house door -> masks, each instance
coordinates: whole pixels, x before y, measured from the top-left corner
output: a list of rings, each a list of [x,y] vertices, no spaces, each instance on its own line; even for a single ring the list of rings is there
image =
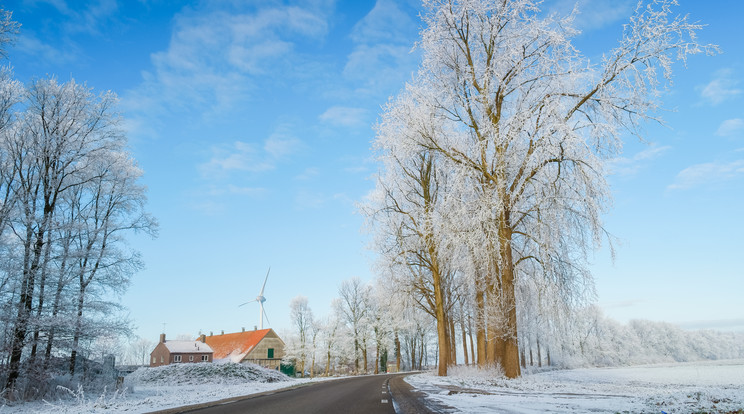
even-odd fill
[[[274,349],[272,348],[268,348],[268,358],[274,358]]]

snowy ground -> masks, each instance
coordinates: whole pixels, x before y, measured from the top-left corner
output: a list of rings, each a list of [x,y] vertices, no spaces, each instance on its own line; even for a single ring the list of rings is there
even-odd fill
[[[406,377],[406,381],[437,401],[454,408],[459,412],[476,413],[546,413],[604,412],[655,413],[730,412],[744,413],[744,360],[726,360],[689,363],[649,365],[632,367],[556,370],[524,375],[516,380],[493,379],[493,375],[475,370],[459,369],[450,377],[438,377],[430,373]]]
[[[141,369],[126,377],[123,390],[103,393],[86,393],[84,389],[68,390],[69,398],[63,400],[35,402],[11,406],[0,406],[0,414],[11,413],[142,413],[187,405],[197,404],[278,389],[318,380],[289,378],[273,370],[267,370],[253,365],[227,364],[181,364],[154,368]]]

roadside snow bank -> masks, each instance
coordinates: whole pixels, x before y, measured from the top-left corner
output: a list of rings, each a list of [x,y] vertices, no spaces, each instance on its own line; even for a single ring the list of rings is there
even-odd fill
[[[179,385],[200,385],[206,383],[231,384],[241,384],[247,382],[269,383],[286,381],[290,381],[290,378],[276,370],[269,370],[253,364],[238,364],[234,363],[216,364],[195,363],[193,364],[174,364],[151,368],[141,368],[126,377],[125,384],[129,386],[150,385],[156,386]]]
[[[406,381],[432,398],[461,412],[476,413],[533,413],[614,412],[648,413],[733,412],[744,409],[744,360],[727,360],[688,363],[651,365],[634,367],[557,370],[524,375],[516,381],[493,377],[478,370],[458,369],[452,377],[438,377],[430,373],[406,377]]]

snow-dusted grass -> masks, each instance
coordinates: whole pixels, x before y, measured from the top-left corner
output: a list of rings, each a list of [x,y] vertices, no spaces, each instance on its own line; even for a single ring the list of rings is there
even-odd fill
[[[289,387],[314,380],[290,378],[274,370],[265,369],[252,364],[181,364],[152,368],[141,368],[125,378],[124,387],[118,391],[106,391],[102,393],[87,394],[83,388],[64,390],[68,397],[55,401],[43,401],[0,407],[0,413],[120,413],[142,413],[182,406],[202,403]]]
[[[431,373],[406,377],[406,382],[427,393],[428,397],[466,413],[540,413],[611,412],[645,413],[744,412],[744,406],[744,360],[725,360],[615,368],[598,368],[544,371],[524,374],[522,378],[510,380],[497,377],[493,372],[484,372],[476,369],[458,368],[448,377],[438,377]]]

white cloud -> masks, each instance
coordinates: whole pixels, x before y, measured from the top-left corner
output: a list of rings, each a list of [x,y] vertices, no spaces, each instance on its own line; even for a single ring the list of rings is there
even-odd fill
[[[738,118],[724,120],[716,131],[716,135],[726,137],[734,136],[739,135],[744,131],[744,119]]]
[[[279,131],[272,134],[264,143],[264,150],[274,159],[281,159],[297,151],[302,145],[301,141],[286,131]]]
[[[245,187],[232,185],[228,185],[228,191],[232,194],[243,195],[255,198],[263,197],[267,192],[266,188],[256,187]]]
[[[321,193],[308,191],[309,190],[301,190],[296,194],[295,199],[295,208],[299,210],[318,209],[322,208],[326,204],[327,200],[327,196]]]
[[[321,121],[335,126],[355,127],[364,125],[367,115],[367,110],[360,108],[333,106],[328,109],[318,117]]]
[[[725,163],[713,162],[694,165],[684,169],[677,174],[674,182],[667,187],[671,190],[681,190],[688,189],[704,185],[711,185],[729,181],[744,177],[744,159]]]
[[[659,146],[653,145],[648,148],[630,157],[620,157],[609,161],[609,170],[611,174],[622,176],[631,176],[637,173],[640,169],[644,167],[646,163],[659,157],[671,148],[670,146]]]
[[[357,43],[365,43],[396,42],[400,41],[399,34],[403,31],[415,30],[417,26],[405,12],[401,10],[397,2],[390,0],[378,0],[372,10],[361,20],[354,26],[351,36],[352,40]]]
[[[302,64],[303,56],[296,46],[299,41],[318,41],[328,32],[328,25],[323,10],[305,9],[293,6],[256,6],[240,2],[234,3],[236,10],[212,9],[212,2],[204,2],[199,9],[184,8],[173,20],[173,29],[168,47],[151,55],[152,69],[143,73],[143,84],[123,96],[123,106],[128,113],[147,118],[157,118],[159,114],[181,111],[190,111],[209,115],[233,110],[240,107],[239,103],[250,98],[261,82],[268,78],[286,78]]]
[[[105,31],[109,26],[110,22],[115,19],[118,9],[118,5],[116,0],[107,0],[79,1],[70,2],[63,0],[40,0],[39,3],[46,3],[53,7],[60,14],[66,17],[65,19],[56,18],[51,21],[61,23],[63,31],[63,36],[67,36],[71,34],[82,33],[95,35],[99,35]]]
[[[208,162],[200,166],[200,170],[205,177],[218,177],[234,171],[254,172],[258,172],[270,170],[274,168],[274,162],[261,154],[253,144],[241,141],[236,141],[230,145],[216,146],[212,148],[213,156]]]
[[[319,169],[314,167],[310,167],[305,169],[302,173],[296,176],[295,179],[301,181],[305,181],[313,179],[313,178],[318,176],[320,173]]]
[[[563,16],[570,14],[576,5],[579,13],[575,18],[574,23],[575,27],[585,32],[601,28],[619,21],[627,21],[632,14],[636,3],[634,0],[557,0],[549,10]]]
[[[356,24],[352,32],[351,39],[356,45],[347,58],[347,62],[343,70],[344,77],[354,82],[357,87],[355,94],[376,95],[382,93],[387,96],[394,87],[398,87],[408,80],[418,64],[418,52],[411,53],[414,43],[418,37],[418,23],[414,22],[406,11],[401,8],[402,4],[387,0],[378,0],[372,10]]]
[[[716,71],[712,80],[707,84],[697,88],[700,92],[702,98],[712,105],[717,105],[727,100],[735,98],[742,94],[744,91],[738,88],[739,80],[734,78],[733,70],[728,69],[723,69]]]
[[[212,155],[209,161],[200,165],[199,168],[204,178],[220,178],[233,172],[242,172],[255,173],[273,170],[278,162],[295,153],[304,146],[291,132],[291,127],[287,125],[281,125],[263,141],[262,145],[253,142],[237,141],[228,144],[216,145],[211,148]]]
[[[18,39],[14,48],[18,51],[36,57],[42,61],[58,64],[63,64],[75,61],[78,57],[77,48],[72,45],[62,48],[56,47],[42,42],[31,33],[27,32],[21,34]]]

